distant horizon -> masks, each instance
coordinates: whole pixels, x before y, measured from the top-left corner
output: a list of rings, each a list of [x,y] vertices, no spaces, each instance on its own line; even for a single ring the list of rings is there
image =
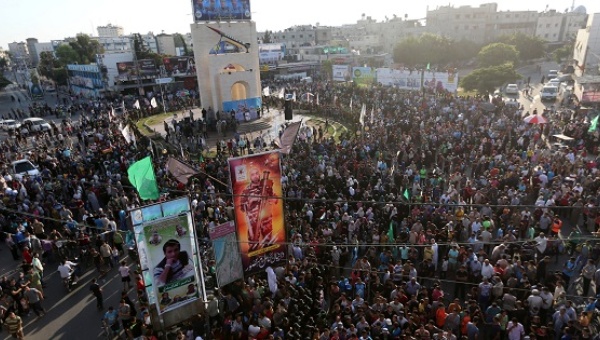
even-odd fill
[[[14,42],[26,42],[26,38],[35,38],[42,43],[74,37],[80,32],[97,38],[97,27],[110,24],[123,27],[125,36],[136,33],[145,34],[151,32],[156,35],[163,32],[169,34],[179,33],[184,35],[189,33],[193,18],[191,0],[173,2],[167,5],[157,0],[146,0],[143,6],[137,1],[104,0],[101,7],[95,3],[72,0],[56,0],[52,2],[32,2],[17,0],[3,0],[3,10],[0,14],[0,22],[11,29],[0,30],[0,47],[9,52],[8,44]],[[354,24],[361,19],[363,14],[379,22],[385,21],[386,17],[391,19],[394,14],[403,19],[406,15],[409,20],[425,20],[427,11],[449,5],[456,8],[463,6],[478,7],[482,4],[495,2],[491,1],[463,0],[453,1],[432,0],[416,3],[399,4],[385,0],[370,0],[367,8],[358,9],[365,6],[366,2],[355,0],[304,0],[302,5],[287,9],[292,15],[286,15],[286,7],[282,9],[280,3],[269,0],[250,0],[251,20],[255,22],[258,32],[272,31],[277,32],[291,27],[308,25],[312,26],[337,27]],[[495,1],[498,6],[498,11],[531,11],[542,12],[553,9],[561,13],[571,9],[572,0],[548,0],[541,4],[512,0]],[[600,12],[600,2],[589,2],[584,4],[588,14]],[[64,18],[67,20],[48,20],[48,18]],[[575,8],[582,4],[575,3]]]

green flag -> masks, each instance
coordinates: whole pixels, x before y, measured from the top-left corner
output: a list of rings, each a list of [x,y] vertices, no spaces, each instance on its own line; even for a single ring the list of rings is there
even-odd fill
[[[388,239],[388,243],[394,243],[394,234],[393,221],[390,221],[388,233],[387,232]]]
[[[429,72],[430,68],[430,62],[429,64],[428,62],[426,70],[427,69]]]
[[[597,115],[591,122],[591,124],[589,128],[588,132],[591,132],[589,133],[596,131],[598,123],[598,122],[600,115]]]
[[[127,171],[130,182],[137,190],[141,199],[146,200],[152,199],[154,200],[159,198],[159,192],[150,155],[136,162],[129,167]]]
[[[408,189],[405,189],[403,195],[408,201],[410,198],[409,194]]]

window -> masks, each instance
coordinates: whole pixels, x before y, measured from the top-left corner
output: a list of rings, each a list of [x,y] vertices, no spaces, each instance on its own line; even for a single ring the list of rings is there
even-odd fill
[[[303,34],[301,34],[300,33],[299,38],[303,38]]]
[[[292,35],[291,38],[294,39],[295,37],[295,35]]]
[[[545,35],[544,33],[544,38],[548,38],[548,33],[546,33]]]
[[[558,27],[558,23],[557,24],[556,22],[555,27]]]
[[[550,24],[546,24],[546,28],[549,28],[550,26]]]
[[[465,30],[468,30],[469,28],[468,24],[467,26],[466,24],[464,27]]]
[[[460,14],[456,14],[455,18],[458,19],[460,19]]]
[[[286,38],[285,35],[281,35],[283,36],[280,38],[285,39]]]
[[[466,14],[465,17],[466,19],[470,19],[470,15],[468,14]]]

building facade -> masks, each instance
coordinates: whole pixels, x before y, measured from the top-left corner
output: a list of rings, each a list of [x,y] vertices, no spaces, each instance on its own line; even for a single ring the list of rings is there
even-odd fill
[[[105,26],[99,26],[97,27],[98,37],[103,38],[114,38],[121,37],[125,34],[124,33],[123,27],[115,25],[109,24]]]
[[[157,49],[159,54],[174,56],[178,55],[177,54],[175,46],[175,43],[173,35],[161,33],[161,34],[156,35]]]
[[[574,47],[573,59],[575,70],[575,75],[579,77],[586,75],[595,75],[599,74],[600,56],[600,13],[589,14],[586,27],[578,30],[578,32]]]

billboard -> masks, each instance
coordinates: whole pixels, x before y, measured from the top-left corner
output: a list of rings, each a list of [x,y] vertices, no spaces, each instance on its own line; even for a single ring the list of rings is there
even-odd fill
[[[244,274],[236,235],[236,228],[233,221],[229,221],[222,224],[209,228],[209,236],[212,242],[215,257],[217,282],[220,287],[244,278]]]
[[[200,294],[199,276],[196,269],[197,264],[193,237],[190,231],[192,226],[190,213],[181,216],[159,219],[143,225],[143,236],[145,240],[145,250],[147,273],[146,278],[151,276],[151,281],[145,281],[147,286],[151,283],[157,303],[158,310],[161,314],[165,312],[176,308],[198,298]]]
[[[131,62],[117,62],[116,65],[118,73],[118,79],[124,81],[129,80],[136,77],[137,74],[135,69],[135,65],[133,61],[129,61]]]
[[[377,69],[376,76],[377,82],[385,86],[394,86],[400,89],[407,90],[421,90],[421,78],[423,75],[423,84],[426,88],[440,92],[443,91],[456,92],[458,87],[458,76],[456,72],[437,72],[427,71],[423,74],[419,71],[415,71],[385,68]]]
[[[195,74],[194,64],[193,62],[193,58],[189,57],[166,57],[162,59],[168,77],[180,75],[191,75]]]
[[[181,198],[132,210],[130,214],[139,255],[139,260],[145,285],[149,303],[156,305],[157,311],[161,314],[172,311],[197,299],[201,296],[205,296],[205,288],[201,279],[202,271],[195,241],[195,233],[188,197]]]
[[[595,104],[600,103],[600,84],[598,83],[585,83],[587,84],[583,84],[583,91],[582,93],[580,102],[582,103],[591,104]]]
[[[333,65],[332,68],[332,80],[335,81],[349,81],[350,79],[350,74],[349,70],[350,70],[348,65]]]
[[[259,64],[276,64],[284,58],[286,49],[286,45],[282,43],[270,43],[266,44],[259,44]]]
[[[284,223],[284,214],[281,181],[281,154],[277,151],[270,152],[229,159],[228,161],[234,204],[237,233],[244,272],[246,276],[263,270],[267,267],[280,264],[286,262],[286,235]]]
[[[138,60],[138,64],[139,72],[140,75],[152,75],[157,74],[157,69],[154,60],[150,59],[140,59],[142,60]]]
[[[203,21],[214,21],[237,20],[251,20],[250,0],[192,0],[194,17],[196,22]]]
[[[370,85],[375,83],[376,74],[375,70],[369,67],[352,67],[352,79],[356,84],[361,85]]]
[[[228,101],[224,101],[222,104],[224,111],[227,112],[235,111],[235,117],[237,121],[248,121],[253,120],[258,118],[258,114],[257,109],[262,106],[262,100],[259,96],[254,98],[249,98],[241,100]]]

